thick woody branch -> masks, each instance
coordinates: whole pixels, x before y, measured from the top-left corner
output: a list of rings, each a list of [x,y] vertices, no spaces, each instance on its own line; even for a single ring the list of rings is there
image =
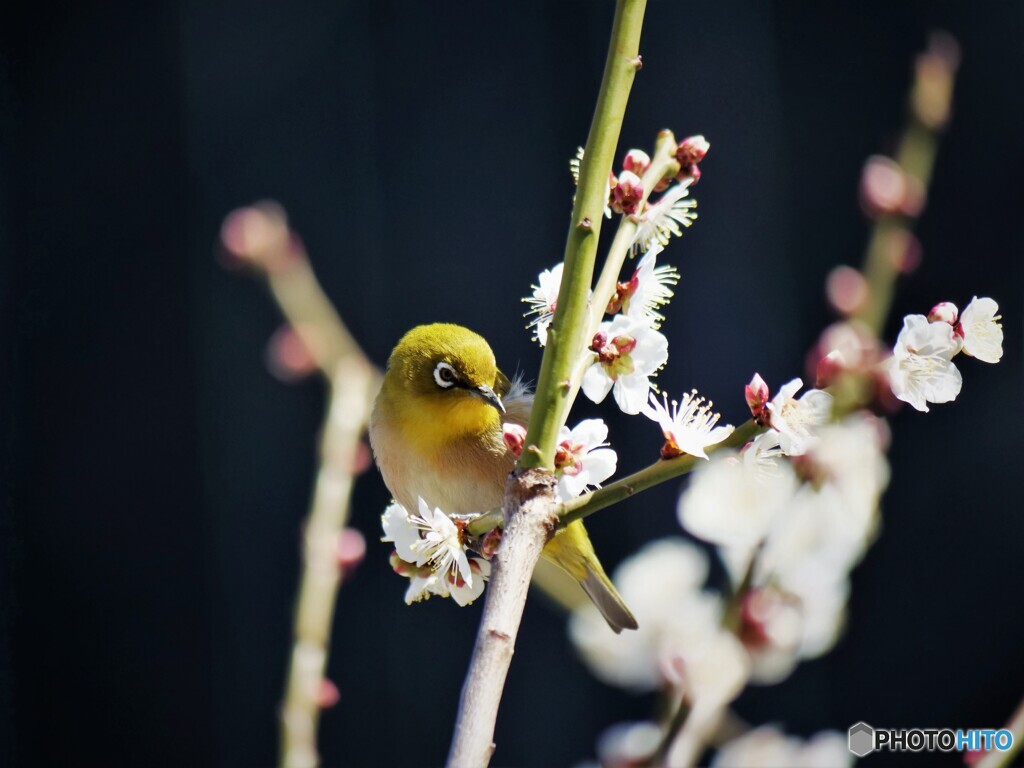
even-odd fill
[[[464,684],[448,762],[450,768],[479,768],[489,763],[494,747],[493,738],[498,709],[534,568],[548,539],[554,534],[558,520],[553,475],[539,470],[518,470],[509,477],[504,501],[505,529],[500,549],[495,559],[486,602],[468,675]]]

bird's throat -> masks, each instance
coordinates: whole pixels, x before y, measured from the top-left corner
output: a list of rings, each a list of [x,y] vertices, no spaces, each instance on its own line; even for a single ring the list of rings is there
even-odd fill
[[[468,397],[454,403],[428,401],[415,405],[416,412],[403,414],[401,425],[404,439],[421,452],[425,453],[443,450],[455,442],[478,436],[483,440],[501,432],[501,417],[495,408],[474,397]]]

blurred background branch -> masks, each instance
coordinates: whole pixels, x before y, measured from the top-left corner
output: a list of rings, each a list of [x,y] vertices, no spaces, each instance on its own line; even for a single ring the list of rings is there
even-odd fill
[[[303,570],[295,606],[294,639],[281,713],[280,764],[285,768],[309,768],[319,764],[317,732],[321,708],[334,704],[339,692],[325,676],[338,593],[345,570],[355,568],[365,552],[365,543],[355,530],[346,531],[354,477],[369,466],[369,452],[362,440],[382,375],[365,355],[318,284],[301,242],[290,231],[283,210],[272,204],[263,204],[230,213],[222,228],[222,243],[230,254],[262,272],[281,311],[329,387],[328,405],[320,437],[319,462],[310,510],[303,529]]]

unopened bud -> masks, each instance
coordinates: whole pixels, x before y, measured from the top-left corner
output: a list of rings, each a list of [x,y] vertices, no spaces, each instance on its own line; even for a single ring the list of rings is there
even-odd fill
[[[770,396],[770,392],[767,384],[759,374],[755,373],[749,384],[745,386],[745,397],[755,422],[763,426],[767,425],[769,415],[766,409],[766,405]]]
[[[526,428],[521,425],[513,423],[503,423],[503,439],[506,446],[515,457],[519,457],[523,449],[527,432]]]
[[[866,214],[872,217],[888,214],[900,214],[913,217],[918,216],[924,208],[925,200],[925,191],[920,180],[905,173],[903,169],[892,159],[882,156],[872,156],[867,161],[862,173],[860,188],[860,199],[862,208]]]
[[[698,164],[703,160],[710,148],[710,144],[706,140],[703,135],[696,135],[685,138],[679,145],[674,156],[683,168]]]
[[[401,559],[395,550],[389,556],[389,563],[396,574],[407,577],[411,577],[417,574],[419,569],[416,565]]]
[[[286,268],[293,258],[302,255],[302,250],[293,243],[284,209],[275,202],[263,202],[252,206],[232,211],[223,222],[220,235],[221,243],[226,252],[237,261],[270,271]]]
[[[647,153],[638,149],[631,149],[626,155],[623,161],[623,166],[624,170],[629,171],[641,177],[646,172],[650,165],[651,159]]]
[[[687,166],[682,166],[681,169],[675,177],[676,181],[682,182],[690,179],[691,186],[699,182],[701,176],[701,172],[698,165],[694,163]]]
[[[613,191],[613,208],[618,212],[628,215],[635,214],[643,197],[644,190],[641,178],[631,171],[624,171],[619,177],[618,182]]]
[[[950,302],[940,302],[931,309],[928,315],[929,322],[945,322],[951,325],[956,325],[958,318],[958,309],[956,305]]]
[[[485,535],[481,541],[479,551],[484,557],[489,559],[496,554],[500,546],[503,532],[501,528],[494,528]]]
[[[322,709],[326,709],[336,705],[340,698],[340,693],[336,685],[329,679],[325,677],[321,679],[317,697],[317,705]]]
[[[838,350],[833,350],[819,360],[816,371],[816,388],[823,388],[829,386],[841,372],[846,369],[845,362],[842,353]]]
[[[862,273],[851,267],[843,265],[835,268],[830,272],[826,280],[826,294],[833,307],[842,315],[849,316],[856,314],[865,305],[869,294],[869,286]]]
[[[265,359],[268,368],[275,377],[286,383],[293,383],[301,380],[317,370],[317,362],[302,338],[312,339],[317,338],[319,331],[312,326],[304,328],[302,335],[290,324],[285,324],[275,332],[268,342]]]
[[[366,553],[366,541],[362,534],[354,528],[346,528],[339,534],[336,549],[338,563],[342,570],[352,572],[363,560]]]

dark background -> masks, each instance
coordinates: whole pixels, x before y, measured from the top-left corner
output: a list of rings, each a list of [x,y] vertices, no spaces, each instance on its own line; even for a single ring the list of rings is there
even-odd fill
[[[213,250],[220,222],[230,208],[269,196],[285,204],[327,290],[369,353],[381,364],[400,333],[417,323],[444,319],[469,325],[491,340],[502,366],[535,375],[541,354],[522,327],[520,299],[540,269],[560,261],[571,192],[566,162],[586,135],[610,28],[610,2],[484,3],[158,1],[143,3],[14,3],[0,12],[0,264],[0,421],[5,423],[0,551],[0,765],[264,766],[276,760],[276,706],[281,692],[323,389],[318,381],[284,386],[263,368],[264,343],[280,321],[262,286],[217,267]],[[820,287],[833,264],[859,262],[868,231],[855,203],[859,171],[866,155],[889,148],[900,125],[912,61],[933,25],[950,30],[964,47],[953,122],[939,156],[930,204],[919,226],[925,262],[898,290],[895,313],[926,312],[934,302],[992,295],[1003,308],[1007,353],[998,367],[963,359],[964,389],[957,402],[924,415],[907,409],[894,418],[893,470],[881,537],[854,575],[849,630],[834,652],[776,687],[748,690],[736,708],[750,722],[774,721],[802,735],[863,720],[879,726],[1000,726],[1024,692],[1020,474],[1024,79],[1021,4],[1010,2],[651,2],[622,145],[649,148],[658,128],[706,135],[713,144],[698,188],[701,220],[666,254],[684,274],[665,326],[673,354],[661,380],[672,392],[699,386],[736,422],[744,418],[741,386],[756,369],[775,385],[802,371],[804,352],[830,317]],[[371,542],[367,561],[342,591],[329,671],[342,700],[322,718],[322,751],[327,765],[440,763],[480,610],[438,600],[408,608],[377,536],[387,492],[373,472],[358,484],[353,521]],[[538,598],[529,603],[498,724],[498,765],[566,765],[593,754],[594,736],[613,721],[648,716],[652,703],[600,685],[577,662],[558,613]],[[593,519],[591,533],[609,569],[652,537],[676,532],[671,484]],[[625,471],[648,463],[658,448],[653,426],[590,407],[607,418]]]

